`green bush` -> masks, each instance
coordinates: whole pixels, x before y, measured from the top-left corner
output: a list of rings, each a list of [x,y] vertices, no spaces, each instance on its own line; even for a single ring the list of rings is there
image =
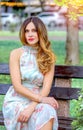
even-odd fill
[[[83,130],[83,88],[82,91],[81,90],[80,95],[78,101],[75,102],[77,102],[77,106],[75,111],[76,115],[76,120],[75,120],[72,122],[73,130]]]

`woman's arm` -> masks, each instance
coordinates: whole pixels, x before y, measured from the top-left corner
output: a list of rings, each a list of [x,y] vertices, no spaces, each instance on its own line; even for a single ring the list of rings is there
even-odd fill
[[[22,85],[21,82],[20,66],[20,57],[23,52],[24,51],[20,48],[18,49],[16,49],[11,52],[10,57],[10,63],[9,64],[10,68],[10,72],[12,83],[16,92],[27,98],[31,99],[31,100],[36,102],[40,102],[41,98],[41,96],[37,94],[36,94],[27,88]]]
[[[39,94],[42,96],[40,97],[42,97],[40,102],[47,103],[51,105],[55,108],[58,108],[58,104],[56,100],[52,97],[48,97],[48,95],[50,91],[53,79],[54,73],[54,63],[51,67],[50,71],[47,73],[46,74],[44,77],[43,86],[43,87]],[[35,107],[37,104],[37,102],[32,102],[33,106]]]
[[[45,74],[44,78],[43,85],[42,89],[40,93],[42,96],[48,96],[48,95],[50,91],[53,79],[54,73],[54,65],[53,63],[49,72]]]

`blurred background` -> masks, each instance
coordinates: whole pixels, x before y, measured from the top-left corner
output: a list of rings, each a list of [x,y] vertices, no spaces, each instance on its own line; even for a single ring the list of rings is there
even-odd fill
[[[30,16],[38,16],[46,25],[47,29],[51,30],[55,28],[58,30],[64,30],[66,29],[67,21],[67,8],[65,7],[60,6],[56,5],[54,1],[52,0],[0,0],[0,30],[8,30],[15,31],[15,29],[19,29],[21,24],[24,20],[25,19]],[[79,16],[78,19],[78,25],[79,29],[83,30],[83,16]]]

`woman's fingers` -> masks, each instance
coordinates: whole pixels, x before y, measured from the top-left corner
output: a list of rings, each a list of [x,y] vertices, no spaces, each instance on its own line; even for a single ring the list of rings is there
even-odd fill
[[[22,111],[20,113],[18,117],[18,120],[16,121],[21,122],[27,122],[33,112],[34,109],[33,109],[32,105],[30,105]]]
[[[59,107],[58,103],[54,98],[53,100],[53,105],[57,110]]]
[[[20,122],[27,122],[28,120],[28,116],[25,114],[21,112],[19,116],[17,121]]]
[[[52,106],[56,109],[60,108],[59,107],[57,102],[55,103],[53,103]]]
[[[43,97],[42,102],[43,103],[47,103],[54,107],[56,109],[58,109],[59,106],[57,101],[52,97]]]

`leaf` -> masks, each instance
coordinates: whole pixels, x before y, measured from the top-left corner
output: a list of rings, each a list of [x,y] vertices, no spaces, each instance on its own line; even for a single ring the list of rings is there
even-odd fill
[[[55,3],[60,6],[66,5],[67,0],[54,0]]]

